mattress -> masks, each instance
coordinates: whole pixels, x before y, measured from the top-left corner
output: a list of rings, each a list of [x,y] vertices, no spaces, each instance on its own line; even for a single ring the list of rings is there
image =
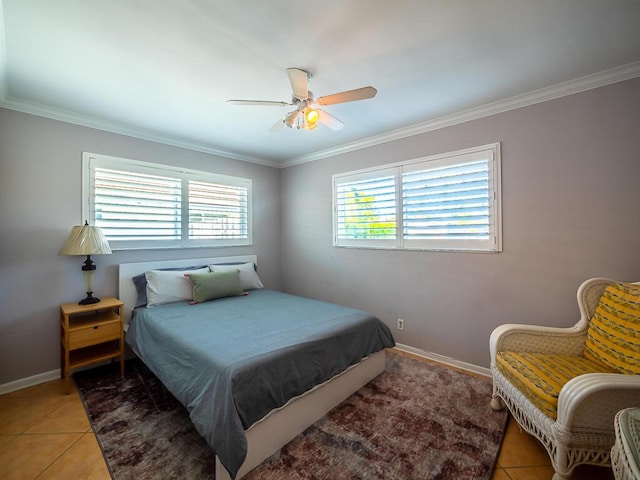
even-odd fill
[[[183,302],[138,309],[127,332],[126,340],[133,350],[187,409],[196,428],[209,444],[233,479],[244,460],[248,448],[244,431],[271,411],[284,405],[291,399],[326,381],[375,352],[394,345],[393,337],[388,327],[376,317],[364,311],[269,290],[252,290],[245,296],[225,298],[193,305]]]

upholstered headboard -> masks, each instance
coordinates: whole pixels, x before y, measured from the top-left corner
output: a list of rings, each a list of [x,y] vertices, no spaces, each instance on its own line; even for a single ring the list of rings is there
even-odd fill
[[[131,315],[132,309],[135,307],[137,299],[137,291],[133,279],[135,276],[148,271],[169,268],[187,267],[191,266],[228,263],[243,263],[252,262],[257,265],[257,255],[241,255],[237,256],[196,258],[176,260],[166,260],[149,262],[125,263],[119,265],[119,298],[124,304],[124,319],[125,329],[127,328]]]

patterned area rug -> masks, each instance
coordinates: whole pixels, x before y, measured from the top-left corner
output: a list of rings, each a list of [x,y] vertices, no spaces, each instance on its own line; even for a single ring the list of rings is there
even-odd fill
[[[294,439],[279,452],[247,476],[247,480],[343,479],[432,480],[490,479],[506,424],[507,412],[494,412],[490,407],[491,385],[489,381],[430,364],[388,351],[386,371],[368,384]],[[139,360],[129,360],[126,366],[126,378],[120,378],[117,367],[111,365],[77,373],[74,377],[113,478],[117,480],[204,479],[214,479],[214,454],[192,426],[186,411]]]

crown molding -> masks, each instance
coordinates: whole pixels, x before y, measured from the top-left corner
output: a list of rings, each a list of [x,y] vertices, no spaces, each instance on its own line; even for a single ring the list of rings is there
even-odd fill
[[[164,135],[148,130],[136,128],[122,124],[18,99],[6,95],[6,58],[4,48],[4,35],[0,39],[0,107],[117,134],[200,152],[231,159],[276,168],[283,168],[311,162],[393,141],[505,112],[635,78],[640,77],[640,61],[632,63],[527,93],[405,127],[343,145],[280,161],[243,155],[215,148],[207,144],[190,141],[181,138]]]
[[[640,61],[639,61],[544,88],[502,100],[398,129],[333,148],[327,149],[310,154],[286,160],[280,164],[281,168],[307,163],[408,137],[417,135],[520,108],[597,88],[611,84],[635,78],[640,77]]]
[[[2,0],[0,0],[0,99],[4,99],[7,95],[7,62],[6,45],[5,34],[4,17]]]
[[[214,148],[206,144],[189,141],[181,138],[164,135],[148,130],[136,128],[126,125],[53,107],[9,97],[0,97],[0,107],[81,126],[167,145],[227,158],[277,168],[281,167],[279,162],[261,158],[242,155]]]

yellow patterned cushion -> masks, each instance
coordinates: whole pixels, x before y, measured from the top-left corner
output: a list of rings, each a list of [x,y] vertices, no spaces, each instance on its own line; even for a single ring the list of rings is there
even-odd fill
[[[630,374],[640,374],[640,285],[618,283],[607,286],[600,299],[588,329],[584,353],[585,357],[607,366],[619,373]]]
[[[553,419],[557,419],[557,411],[558,397],[561,389],[570,379],[586,373],[612,373],[612,370],[596,362],[582,357],[566,355],[557,355],[530,353],[519,353],[506,351],[498,353],[496,365],[499,371],[538,408],[545,414]]]

